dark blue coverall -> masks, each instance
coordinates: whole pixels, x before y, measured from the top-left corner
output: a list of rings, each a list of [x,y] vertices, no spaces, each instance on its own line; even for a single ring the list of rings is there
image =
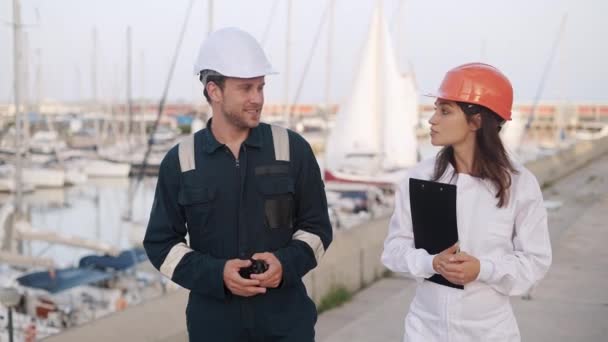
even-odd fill
[[[275,160],[271,127],[263,123],[252,130],[240,148],[239,159],[235,158],[227,146],[218,142],[213,135],[210,120],[206,128],[194,134],[195,169],[185,172],[181,171],[177,145],[168,152],[161,164],[153,205],[144,241],[144,247],[153,265],[176,283],[190,291],[186,312],[188,333],[191,341],[229,342],[234,341],[314,341],[314,327],[317,317],[315,305],[308,296],[301,278],[317,265],[318,259],[333,240],[324,188],[317,162],[309,144],[297,133],[288,130],[290,161]],[[232,294],[223,284],[223,270],[226,261],[233,258],[247,259],[257,252],[273,252],[283,266],[283,278],[279,287],[253,297],[242,297]],[[186,244],[185,234],[189,234],[189,245]]]

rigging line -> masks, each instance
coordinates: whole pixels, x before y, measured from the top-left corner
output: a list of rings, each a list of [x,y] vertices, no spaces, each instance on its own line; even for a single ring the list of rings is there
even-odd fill
[[[323,14],[313,41],[313,45],[309,51],[309,55],[306,62],[295,96],[293,103],[297,103],[302,90],[305,79],[311,64],[314,53],[318,44],[320,35],[328,14],[329,10],[330,3],[328,1],[328,5],[325,8]],[[294,106],[289,105],[289,116],[287,117],[292,117],[293,114]]]
[[[269,34],[269,32],[273,22],[272,18],[276,17],[275,16],[279,1],[278,0],[274,0],[273,5],[271,9],[270,15],[268,20],[263,34],[262,37],[261,43],[262,47],[264,47],[267,41]]]
[[[536,92],[532,107],[531,112],[526,123],[524,132],[520,141],[523,141],[527,134],[535,117],[537,108],[539,104],[548,76],[550,70],[558,50],[563,34],[565,30],[567,19],[567,13],[563,15],[556,38],[552,46],[550,54],[542,73],[539,85]]]
[[[406,0],[399,0],[399,2],[395,11],[393,12],[391,17],[389,21],[389,30],[392,31],[397,20],[397,18],[403,8],[405,4]],[[399,32],[396,33],[399,34]]]
[[[170,84],[173,76],[175,67],[179,54],[190,16],[194,1],[195,0],[190,0],[183,23],[170,68],[163,92],[162,96],[159,103],[157,115],[152,129],[149,135],[146,151],[143,159],[142,166],[138,173],[136,181],[131,191],[132,191],[131,195],[134,195],[143,179],[148,160],[152,147],[153,137],[158,127],[161,118],[168,93]]]

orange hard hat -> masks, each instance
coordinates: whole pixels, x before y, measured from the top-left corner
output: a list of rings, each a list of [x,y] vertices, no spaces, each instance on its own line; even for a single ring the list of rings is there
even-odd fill
[[[490,65],[482,63],[469,63],[454,68],[447,72],[437,93],[430,96],[448,100],[468,103],[480,105],[489,108],[505,120],[511,120],[511,110],[513,102],[513,89],[511,84],[507,77],[496,68]]]

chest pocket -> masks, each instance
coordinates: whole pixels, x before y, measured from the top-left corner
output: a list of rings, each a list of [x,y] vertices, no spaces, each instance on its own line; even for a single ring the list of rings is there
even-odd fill
[[[266,227],[272,230],[277,229],[293,229],[294,205],[294,184],[292,179],[286,176],[275,176],[268,175],[264,176],[258,176],[258,189],[263,198],[263,204]]]
[[[184,209],[186,216],[187,224],[190,234],[204,231],[206,226],[213,211],[213,206],[216,195],[216,189],[211,187],[195,187],[193,188],[183,188],[178,195],[178,202]]]

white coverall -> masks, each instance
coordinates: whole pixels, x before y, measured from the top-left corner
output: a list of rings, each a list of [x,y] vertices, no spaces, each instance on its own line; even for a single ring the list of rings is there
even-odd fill
[[[465,285],[464,290],[451,288],[423,280],[435,274],[432,264],[433,257],[424,250],[415,248],[410,210],[409,187],[409,178],[429,180],[432,176],[435,158],[423,161],[408,171],[408,175],[398,188],[394,213],[391,219],[382,257],[383,264],[394,272],[408,273],[418,281],[415,295],[405,319],[405,341],[520,341],[519,330],[508,297],[526,294],[545,275],[551,263],[552,255],[547,224],[547,217],[540,188],[534,175],[520,164],[513,163],[519,174],[512,174],[512,183],[508,205],[497,209],[496,191],[491,182],[464,174],[456,174],[453,178],[454,170],[450,164],[439,182],[457,184],[457,220],[460,249],[480,260],[480,272],[476,280]]]

